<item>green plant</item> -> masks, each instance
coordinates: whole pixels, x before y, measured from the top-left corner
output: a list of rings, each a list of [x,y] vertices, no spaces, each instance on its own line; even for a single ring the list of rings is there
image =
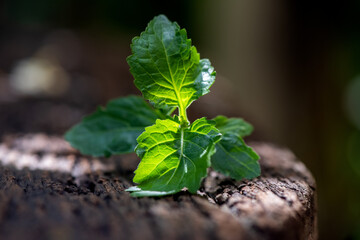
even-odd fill
[[[177,23],[170,22],[163,14],[154,18],[140,36],[134,38],[131,45],[132,53],[127,59],[131,72],[135,79],[135,84],[143,94],[144,98],[131,96],[110,101],[105,108],[100,108],[66,133],[65,137],[72,145],[83,153],[95,156],[109,156],[115,154],[121,154],[135,151],[141,159],[133,180],[138,186],[127,189],[135,197],[150,196],[161,196],[176,193],[185,188],[192,193],[196,193],[200,186],[202,178],[206,177],[208,167],[212,166],[216,170],[235,179],[252,178],[257,177],[260,173],[257,154],[245,144],[242,138],[250,134],[253,129],[250,124],[239,118],[227,118],[223,116],[219,116],[210,121],[205,118],[198,119],[190,124],[185,111],[193,101],[208,93],[210,86],[214,83],[216,74],[208,59],[201,59],[195,47],[191,45],[191,40],[187,38],[186,30],[179,27]],[[151,106],[144,100],[150,100]],[[173,112],[178,109],[178,115]]]

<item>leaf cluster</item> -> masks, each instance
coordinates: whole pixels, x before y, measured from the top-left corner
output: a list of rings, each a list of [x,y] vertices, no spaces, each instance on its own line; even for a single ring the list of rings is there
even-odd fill
[[[211,120],[204,118],[198,119],[190,124],[186,112],[191,103],[209,92],[210,87],[214,83],[216,74],[208,59],[200,59],[200,55],[187,37],[186,30],[179,27],[177,23],[171,22],[162,14],[150,21],[145,31],[138,37],[134,38],[131,45],[132,53],[127,59],[136,86],[142,92],[143,97],[130,96],[110,101],[105,108],[99,108],[96,112],[85,118],[66,133],[65,139],[84,154],[96,156],[108,156],[127,153],[135,151],[141,159],[133,180],[138,185],[127,189],[135,197],[169,195],[185,189],[192,193],[196,193],[210,166],[217,171],[238,180],[245,178],[251,179],[260,175],[260,168],[258,162],[259,156],[249,147],[245,143],[243,138],[252,132],[253,127],[242,119],[219,116]],[[173,113],[177,109],[178,114]]]

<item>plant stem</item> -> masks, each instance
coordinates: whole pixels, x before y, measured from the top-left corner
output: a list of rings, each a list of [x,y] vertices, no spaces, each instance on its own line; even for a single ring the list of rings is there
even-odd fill
[[[186,108],[184,108],[181,104],[179,107],[179,113],[180,125],[183,127],[187,127],[189,125],[189,121],[187,117]]]

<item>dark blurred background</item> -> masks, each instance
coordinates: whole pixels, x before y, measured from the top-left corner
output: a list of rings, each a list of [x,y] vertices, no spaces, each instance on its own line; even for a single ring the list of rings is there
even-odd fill
[[[311,170],[317,180],[320,239],[360,239],[360,18],[360,1],[353,0],[332,2],[235,0],[161,1],[134,0],[130,1],[111,0],[95,1],[54,0],[50,1],[6,0],[0,3],[0,136],[11,133],[44,131],[53,134],[61,134],[84,115],[93,111],[98,104],[105,104],[109,99],[130,94],[140,94],[133,84],[125,58],[130,54],[129,44],[132,38],[145,29],[147,23],[156,15],[162,13],[185,28],[203,58],[210,58],[218,74],[212,92],[191,106],[189,110],[191,119],[204,115],[210,117],[220,114],[245,118],[255,126],[255,131],[250,140],[267,141],[290,148]]]

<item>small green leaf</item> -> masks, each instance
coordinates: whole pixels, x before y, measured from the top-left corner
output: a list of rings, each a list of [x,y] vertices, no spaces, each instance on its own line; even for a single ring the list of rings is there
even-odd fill
[[[187,188],[191,193],[195,193],[199,189],[202,178],[206,176],[208,167],[210,166],[210,157],[214,152],[215,143],[220,140],[221,135],[212,122],[202,118],[197,120],[187,128],[181,127],[177,121],[168,119],[166,120],[157,120],[155,125],[146,128],[144,133],[139,136],[136,152],[141,159],[142,159],[135,173],[134,182],[140,184],[135,188],[131,188],[127,191],[133,191],[132,195],[137,197],[148,196],[159,196],[171,194],[181,191],[183,188]]]
[[[130,71],[133,75],[135,79],[135,84],[143,94],[145,98],[153,102],[158,106],[175,106],[179,108],[179,114],[182,121],[187,121],[186,112],[186,108],[195,100],[209,92],[209,88],[215,82],[215,72],[208,59],[204,59],[200,60],[200,56],[194,46],[191,46],[191,40],[187,38],[187,34],[185,29],[180,29],[177,23],[170,22],[164,15],[160,15],[151,20],[145,31],[141,33],[140,37],[134,37],[131,45],[132,55],[126,59],[130,67]]]
[[[233,135],[225,135],[220,142],[216,144],[216,153],[212,156],[211,160],[212,166],[215,170],[220,172],[237,180],[245,179],[251,179],[260,175],[260,167],[258,161],[259,157],[251,148],[247,146],[241,138]]]
[[[260,167],[258,162],[259,156],[249,147],[245,143],[242,138],[242,137],[250,134],[253,128],[250,124],[241,119],[233,118],[228,119],[223,116],[219,116],[214,119],[217,123],[216,126],[220,131],[223,136],[222,137],[221,141],[216,144],[216,153],[212,156],[211,161],[212,166],[215,170],[220,172],[237,180],[240,180],[244,178],[250,179],[260,175]]]
[[[216,123],[216,127],[220,130],[221,133],[231,133],[240,137],[243,137],[248,136],[252,133],[253,129],[252,125],[241,118],[228,118],[224,116],[220,115],[213,119]]]
[[[115,154],[119,154],[133,152],[136,145],[137,145],[136,138],[144,131],[145,127],[149,126],[155,123],[156,119],[163,118],[162,114],[155,110],[142,98],[134,96],[127,97],[115,99],[109,102],[105,108],[100,108],[94,113],[84,118],[83,121],[73,127],[65,134],[65,138],[74,148],[78,149],[81,153],[94,156],[109,156]]]
[[[166,116],[171,116],[177,108],[172,106],[165,105],[165,104],[161,106],[157,105],[150,101],[150,105],[157,109],[162,114]]]
[[[174,194],[180,191],[178,190],[161,191],[143,190],[137,186],[132,186],[124,191],[131,192],[131,196],[136,197],[157,197]]]

